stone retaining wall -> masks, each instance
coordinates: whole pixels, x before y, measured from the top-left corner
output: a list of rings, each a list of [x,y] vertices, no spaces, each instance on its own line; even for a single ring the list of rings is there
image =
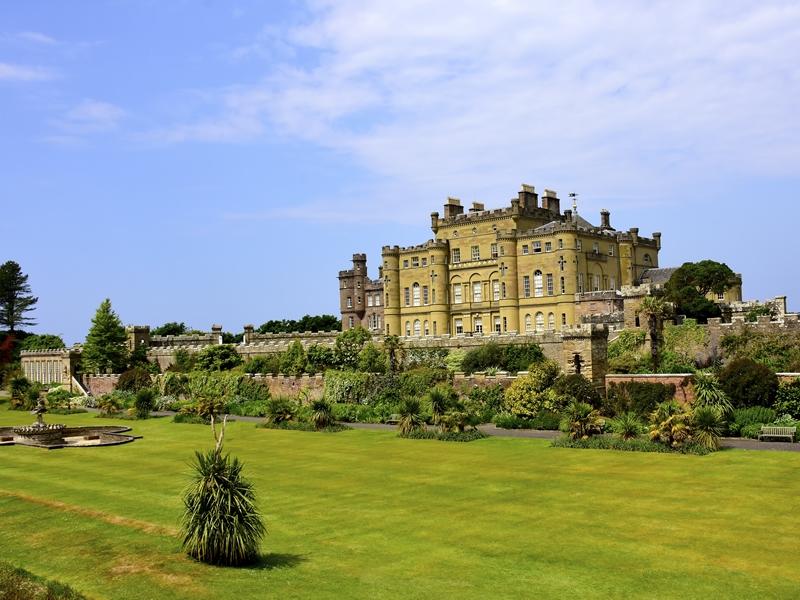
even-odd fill
[[[111,392],[115,389],[120,377],[120,374],[97,375],[99,374],[83,374],[82,381],[84,387],[91,396],[100,396]]]
[[[691,403],[694,399],[694,389],[692,383],[692,373],[683,373],[681,374],[610,374],[606,375],[605,383],[607,391],[612,383],[618,384],[633,381],[647,383],[658,383],[667,385],[671,384],[675,384],[675,393],[674,398],[679,402],[684,404]]]

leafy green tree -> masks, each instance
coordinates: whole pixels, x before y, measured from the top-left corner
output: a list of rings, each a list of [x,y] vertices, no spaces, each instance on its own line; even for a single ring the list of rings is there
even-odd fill
[[[594,408],[600,408],[602,404],[602,398],[594,385],[591,381],[581,374],[561,374],[555,381],[553,385],[554,392],[559,395],[578,402],[588,403]]]
[[[300,375],[306,371],[307,361],[307,356],[302,344],[299,340],[295,340],[289,346],[286,352],[282,353],[280,360],[280,371],[285,374],[295,376]]]
[[[160,326],[152,329],[150,333],[156,336],[179,335],[187,334],[188,328],[184,322],[167,322]]]
[[[28,275],[22,273],[20,265],[12,260],[0,265],[0,326],[5,326],[12,334],[19,327],[27,325],[36,325],[32,318],[26,316],[27,313],[33,310],[39,299],[31,295],[31,289],[28,283]]]
[[[173,362],[169,369],[176,372],[186,373],[192,371],[195,366],[196,358],[194,354],[183,348],[177,348],[173,354]]]
[[[65,347],[65,344],[63,340],[60,336],[52,334],[32,334],[25,337],[22,341],[20,345],[21,350],[37,350],[60,349]]]
[[[119,373],[124,370],[128,362],[127,335],[124,327],[117,314],[113,310],[109,299],[105,299],[97,310],[82,350],[82,360],[85,371],[99,373]]]
[[[385,373],[387,369],[387,357],[374,343],[368,342],[364,347],[359,354],[359,358],[358,369],[363,372],[372,373]]]
[[[336,365],[334,353],[333,349],[320,344],[312,344],[307,351],[307,358],[309,370],[316,373],[323,372]]]
[[[730,361],[720,372],[719,377],[722,388],[735,408],[744,408],[754,406],[762,406],[767,407],[772,406],[776,396],[779,383],[776,374],[769,368],[748,358],[740,358]]]
[[[341,321],[333,315],[324,314],[315,316],[309,315],[305,315],[299,320],[290,319],[272,320],[267,321],[258,327],[257,331],[262,334],[269,333],[315,332],[324,331],[337,331],[341,330]]]
[[[232,369],[243,363],[243,359],[236,351],[234,347],[230,345],[223,344],[219,345],[208,346],[196,354],[196,367],[201,370],[208,371],[223,371]]]
[[[725,263],[721,263],[711,260],[704,260],[696,263],[686,262],[674,272],[665,286],[667,299],[674,304],[678,313],[705,323],[709,317],[719,317],[721,313],[719,307],[705,296],[710,293],[723,293],[727,290],[741,283],[740,279]]]
[[[336,361],[340,368],[347,370],[356,370],[358,366],[359,355],[365,344],[371,340],[371,334],[364,328],[357,326],[337,335],[334,350]]]

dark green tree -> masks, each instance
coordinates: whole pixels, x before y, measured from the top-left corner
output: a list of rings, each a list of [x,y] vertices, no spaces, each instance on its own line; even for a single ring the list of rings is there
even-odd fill
[[[32,334],[25,337],[20,344],[20,348],[27,351],[34,350],[61,349],[65,347],[64,341],[60,336],[51,334]]]
[[[195,365],[197,369],[207,371],[223,371],[233,369],[244,362],[233,346],[224,344],[222,345],[208,346],[198,353],[197,352]]]
[[[31,295],[30,285],[27,283],[28,275],[23,274],[18,263],[9,260],[0,266],[0,327],[4,326],[12,334],[18,327],[28,325],[36,325],[32,318],[26,316],[27,313],[33,310],[38,298]]]
[[[184,322],[168,322],[151,330],[151,335],[165,336],[168,335],[182,335],[187,333],[188,328]]]
[[[360,353],[367,341],[371,340],[371,334],[364,328],[357,326],[339,334],[336,339],[335,343],[334,352],[338,366],[346,370],[357,370],[359,358]]]
[[[118,315],[112,309],[110,299],[105,299],[97,310],[82,350],[82,359],[84,370],[88,372],[103,373],[121,373],[127,366],[129,354],[127,346],[127,334]]]
[[[696,263],[685,263],[673,273],[666,285],[666,299],[674,304],[678,313],[697,320],[703,324],[710,317],[719,317],[721,313],[719,306],[705,296],[710,293],[720,294],[741,283],[740,279],[725,263],[721,263],[711,260],[703,260]]]

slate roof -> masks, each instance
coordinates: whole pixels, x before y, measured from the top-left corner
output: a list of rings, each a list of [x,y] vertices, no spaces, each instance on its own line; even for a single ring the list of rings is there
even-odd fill
[[[654,268],[646,269],[641,275],[639,283],[650,283],[660,285],[666,284],[677,269],[677,267],[669,267],[665,268]]]

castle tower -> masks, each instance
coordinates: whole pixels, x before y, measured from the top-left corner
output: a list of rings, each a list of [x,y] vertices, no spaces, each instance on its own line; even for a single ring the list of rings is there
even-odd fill
[[[400,252],[398,246],[383,246],[382,251],[384,286],[384,311],[385,331],[387,335],[402,335],[400,311],[401,311],[400,264]]]
[[[353,269],[339,272],[340,288],[340,311],[342,315],[342,331],[361,325],[365,310],[364,289],[367,277],[366,254],[357,253],[352,256]]]
[[[449,302],[449,284],[448,258],[449,252],[447,242],[442,241],[431,244],[430,251],[430,274],[431,296],[430,316],[431,320],[431,335],[441,335],[450,333],[449,328],[450,319]]]

